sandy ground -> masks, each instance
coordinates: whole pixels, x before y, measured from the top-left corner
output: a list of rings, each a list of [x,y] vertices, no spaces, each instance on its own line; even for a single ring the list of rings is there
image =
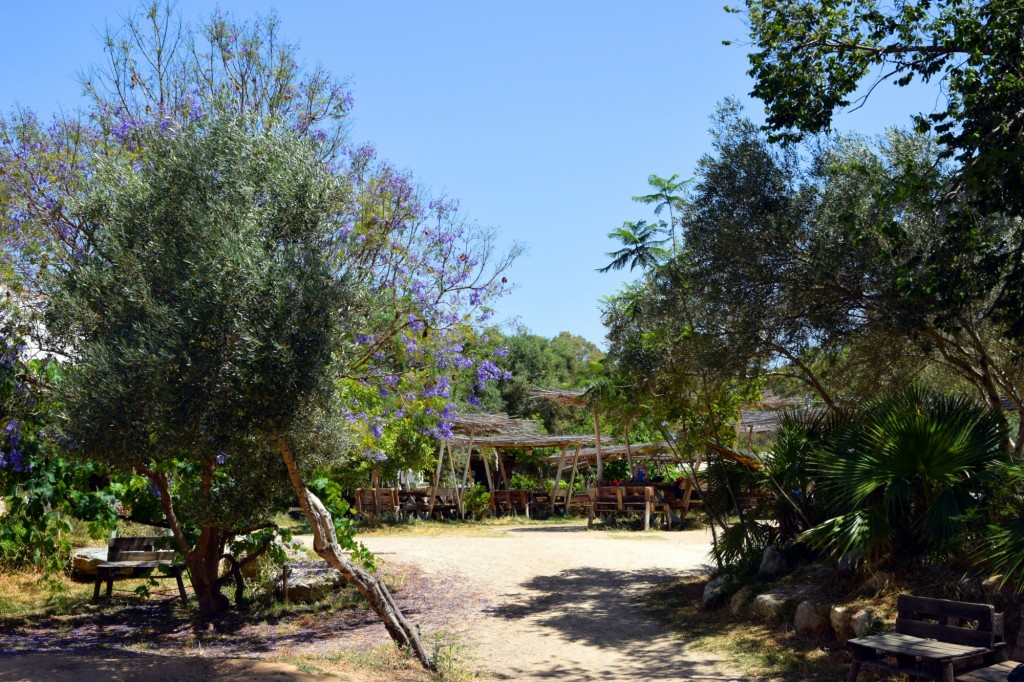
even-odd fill
[[[467,668],[478,671],[484,680],[561,680],[587,682],[626,680],[746,680],[714,657],[689,651],[684,643],[636,604],[644,592],[689,572],[703,571],[711,538],[703,532],[587,531],[584,524],[501,526],[454,530],[450,535],[373,534],[360,537],[376,555],[382,571],[397,578],[396,597],[407,616],[421,628],[429,649],[437,636],[450,643]],[[276,624],[248,624],[242,619],[237,630],[209,639],[196,651],[196,636],[187,623],[161,628],[161,614],[173,607],[171,600],[149,600],[134,609],[83,615],[71,622],[27,621],[0,632],[0,682],[139,681],[308,682],[332,679],[271,660],[285,653],[301,658],[352,649],[366,651],[391,642],[372,612],[344,611]],[[150,651],[138,651],[139,642],[145,642]]]
[[[385,566],[390,562],[412,563],[426,573],[468,586],[482,594],[481,607],[469,609],[465,617],[447,626],[471,646],[469,652],[481,673],[490,679],[602,681],[623,680],[743,680],[747,678],[729,673],[727,666],[711,657],[693,652],[636,604],[637,598],[652,587],[678,578],[683,573],[703,570],[711,537],[703,531],[666,532],[587,531],[584,525],[499,528],[483,536],[367,536],[362,539]]]

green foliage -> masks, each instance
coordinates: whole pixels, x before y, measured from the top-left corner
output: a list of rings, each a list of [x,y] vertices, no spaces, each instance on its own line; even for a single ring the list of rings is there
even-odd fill
[[[883,73],[880,79],[902,87],[912,82],[941,84],[940,106],[912,118],[917,133],[935,132],[938,143],[933,159],[952,159],[955,166],[950,182],[934,202],[936,211],[951,219],[940,225],[941,237],[919,263],[928,273],[927,281],[907,288],[917,296],[945,309],[961,312],[979,304],[988,306],[987,315],[1001,324],[1017,340],[1024,334],[1024,288],[1021,284],[1020,235],[1008,240],[990,232],[985,223],[1003,217],[1019,219],[1024,213],[1024,137],[1021,124],[1021,79],[1004,74],[1019,74],[1024,66],[1024,51],[1021,47],[1018,0],[941,0],[898,3],[885,7],[872,0],[820,0],[802,3],[748,0],[747,8],[753,46],[749,58],[755,83],[753,94],[765,102],[772,138],[791,141],[829,129],[835,110],[851,105],[850,97],[869,73]]]
[[[780,539],[784,541],[791,540],[800,533],[824,521],[825,503],[815,484],[815,464],[825,459],[824,452],[830,436],[836,427],[836,418],[824,412],[807,415],[792,412],[784,414],[771,451],[762,458],[764,469],[758,477],[759,488],[771,493],[772,504],[768,515],[777,522]]]
[[[489,514],[490,506],[490,495],[486,487],[480,484],[474,484],[465,494],[464,505],[465,513],[475,520],[480,520]],[[509,488],[516,489],[511,484]]]
[[[918,387],[871,401],[847,423],[836,429],[816,466],[820,492],[829,502],[830,519],[801,535],[806,541],[837,556],[847,553],[871,563],[886,555],[905,562],[931,552],[954,553],[965,551],[965,523],[968,513],[977,506],[988,489],[993,468],[1004,456],[1005,428],[997,413],[963,397],[936,395]]]
[[[531,398],[535,388],[582,388],[599,369],[598,363],[605,356],[597,346],[583,338],[564,332],[550,339],[531,334],[523,327],[510,335],[494,335],[487,345],[499,352],[494,358],[499,367],[512,375],[496,382],[483,393],[482,400],[484,409],[501,412],[541,422],[548,433],[576,433],[592,431],[590,415],[583,411]]]
[[[116,521],[114,489],[108,486],[106,472],[96,463],[82,465],[70,461],[59,446],[57,434],[61,405],[54,400],[53,389],[61,380],[60,368],[55,361],[25,360],[23,336],[15,314],[0,305],[0,490],[6,510],[0,517],[0,565],[10,568],[32,565],[43,570],[49,578],[58,578],[67,568],[71,550],[69,533],[74,520],[88,521],[88,531],[94,538],[103,537]]]
[[[353,559],[361,564],[369,570],[376,570],[373,556],[366,547],[355,539],[357,528],[354,520],[355,512],[344,498],[342,487],[329,478],[321,477],[308,482],[308,486],[321,500],[331,513],[339,545],[344,549],[349,552]]]

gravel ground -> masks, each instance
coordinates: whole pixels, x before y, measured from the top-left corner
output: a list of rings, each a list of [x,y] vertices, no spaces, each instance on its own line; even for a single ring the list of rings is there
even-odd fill
[[[432,536],[405,533],[364,535],[360,537],[377,556],[382,573],[391,574],[400,607],[421,629],[429,648],[439,634],[444,642],[454,642],[465,663],[485,680],[565,680],[588,682],[623,680],[744,680],[719,659],[687,650],[687,645],[636,604],[644,592],[689,572],[703,571],[711,538],[702,531],[675,532],[589,531],[578,522],[559,525],[452,527]],[[229,615],[216,630],[200,628],[174,611],[173,596],[115,610],[91,610],[64,617],[38,616],[0,622],[0,681],[65,682],[99,679],[148,682],[186,680],[311,682],[328,678],[279,662],[283,655],[306,661],[351,650],[367,651],[391,642],[372,612],[360,609],[294,615],[255,623],[241,615]],[[400,679],[421,679],[423,674],[410,671]]]
[[[432,579],[452,584],[452,592],[433,595],[438,600],[436,612],[449,616],[440,623],[416,608],[409,611],[428,636],[440,627],[459,634],[480,673],[488,679],[601,681],[622,680],[743,680],[748,678],[730,673],[722,661],[693,651],[635,604],[638,597],[654,586],[677,579],[683,573],[704,570],[711,536],[703,531],[671,532],[587,531],[584,525],[498,527],[484,535],[462,534],[430,536],[398,535],[372,535],[361,538],[384,566],[412,565]]]

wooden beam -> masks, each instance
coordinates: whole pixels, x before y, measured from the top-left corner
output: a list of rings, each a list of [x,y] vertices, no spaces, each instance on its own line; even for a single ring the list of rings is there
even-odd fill
[[[459,485],[458,484],[458,478],[450,439],[446,442],[453,484],[455,488],[455,492],[457,507],[460,517],[464,519],[463,495]]]
[[[502,454],[500,449],[496,447],[495,451],[497,458],[498,469],[504,484],[504,489],[506,490],[510,489],[509,480],[504,466]],[[527,449],[528,453],[532,452],[532,449]]]
[[[435,474],[432,482],[433,484],[430,493],[430,499],[428,509],[428,519],[431,518],[436,498],[436,491],[438,487],[441,473],[444,455],[444,449],[445,441],[441,441],[439,445],[437,465],[436,464]]]
[[[598,413],[596,402],[593,408],[593,416],[595,436],[596,441],[595,445],[596,453],[596,469],[597,485],[601,485],[603,477],[603,462],[601,450],[600,431]]]
[[[555,496],[559,488],[561,477],[568,451],[568,447],[563,444],[561,451],[561,457],[557,468],[553,486],[551,490],[549,501],[549,511],[554,514],[555,502]]]
[[[572,471],[570,477],[566,508],[567,513],[568,513],[574,491],[574,485],[575,479],[578,469],[578,465],[580,454],[580,448],[578,444],[575,448],[575,453],[573,459]]]
[[[481,451],[481,457],[483,464],[489,492],[490,491],[494,491],[495,489],[490,471],[486,449],[482,448]]]
[[[469,472],[470,474],[473,442],[473,435],[471,431],[470,438],[467,449],[467,454],[466,463],[463,474],[462,485],[464,491],[468,490]],[[462,513],[463,520],[465,518],[465,512],[463,508]]]

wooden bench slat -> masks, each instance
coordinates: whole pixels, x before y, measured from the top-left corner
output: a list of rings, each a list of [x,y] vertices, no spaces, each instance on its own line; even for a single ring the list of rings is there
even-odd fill
[[[848,681],[852,682],[857,679],[861,666],[873,667],[935,680],[952,680],[956,665],[977,666],[981,660],[983,665],[994,663],[998,654],[1004,647],[1002,617],[991,605],[902,595],[898,599],[898,615],[894,632],[849,640],[847,644],[853,657]],[[984,682],[983,678],[967,678],[974,682]]]
[[[187,597],[184,587],[182,576],[185,566],[181,564],[175,564],[174,559],[179,555],[172,549],[156,549],[169,546],[173,539],[166,537],[151,537],[141,536],[136,537],[111,538],[108,542],[107,561],[97,565],[93,599],[98,601],[101,583],[106,582],[107,586],[106,594],[109,599],[112,593],[112,584],[115,579],[135,577],[142,571],[149,572],[158,568],[167,573],[159,575],[150,575],[151,578],[175,578],[182,602],[187,604]]]
[[[960,645],[990,648],[995,644],[993,631],[975,630],[958,627],[900,618],[896,622],[896,631],[902,633],[926,639],[932,639]]]
[[[953,600],[927,598],[909,595],[900,595],[897,607],[900,618],[906,618],[920,620],[927,618],[937,620],[941,620],[945,618],[956,618],[978,622],[978,628],[984,630],[992,630],[995,617],[995,610],[992,605],[975,603],[961,602]]]

